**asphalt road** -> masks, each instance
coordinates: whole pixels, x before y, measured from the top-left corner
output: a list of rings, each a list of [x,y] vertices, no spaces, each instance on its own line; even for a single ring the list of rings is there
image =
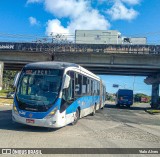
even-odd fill
[[[12,123],[11,116],[11,106],[0,106],[0,148],[49,148],[156,148],[160,147],[160,115],[150,115],[144,111],[145,107],[149,107],[148,105],[142,104],[138,106],[134,106],[129,109],[125,107],[116,108],[114,104],[107,104],[103,110],[97,111],[95,116],[88,116],[83,118],[79,120],[77,124],[73,126],[69,125],[59,129],[50,129],[39,127],[33,127],[15,123]]]

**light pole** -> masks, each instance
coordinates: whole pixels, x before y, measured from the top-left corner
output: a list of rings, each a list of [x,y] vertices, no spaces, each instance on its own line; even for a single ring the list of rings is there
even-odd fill
[[[134,75],[133,86],[133,104],[134,102],[134,91],[135,81],[135,77]]]

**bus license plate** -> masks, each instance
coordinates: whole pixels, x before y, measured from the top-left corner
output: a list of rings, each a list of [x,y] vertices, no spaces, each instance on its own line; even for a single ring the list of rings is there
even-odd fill
[[[32,125],[35,121],[32,119],[26,119],[26,123],[32,123]]]

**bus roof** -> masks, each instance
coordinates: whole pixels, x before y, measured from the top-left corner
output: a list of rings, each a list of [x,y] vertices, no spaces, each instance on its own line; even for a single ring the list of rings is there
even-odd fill
[[[24,66],[26,67],[23,68],[28,69],[64,69],[68,67],[75,67],[79,68],[79,65],[78,65],[74,63],[60,62],[50,61],[48,62],[40,62],[30,63]]]
[[[49,61],[47,62],[40,62],[30,63],[26,65],[25,65],[24,69],[61,69],[72,68],[76,69],[75,68],[80,70],[81,72],[85,72],[85,73],[90,75],[95,78],[99,80],[100,78],[98,76],[84,68],[74,63],[63,62]]]
[[[119,89],[117,92],[117,94],[133,94],[133,90],[127,89]]]

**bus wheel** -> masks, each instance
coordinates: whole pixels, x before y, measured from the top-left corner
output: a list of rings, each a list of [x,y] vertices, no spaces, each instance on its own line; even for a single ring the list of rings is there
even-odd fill
[[[91,115],[94,116],[96,111],[96,104],[93,109],[93,111]]]
[[[130,108],[132,106],[129,105],[126,107]]]
[[[78,107],[74,116],[74,122],[73,120],[72,125],[75,125],[78,121],[80,117],[80,113]]]
[[[116,107],[120,107],[120,104],[116,104]]]
[[[105,109],[104,108],[104,107],[105,106],[101,107],[101,110]]]

